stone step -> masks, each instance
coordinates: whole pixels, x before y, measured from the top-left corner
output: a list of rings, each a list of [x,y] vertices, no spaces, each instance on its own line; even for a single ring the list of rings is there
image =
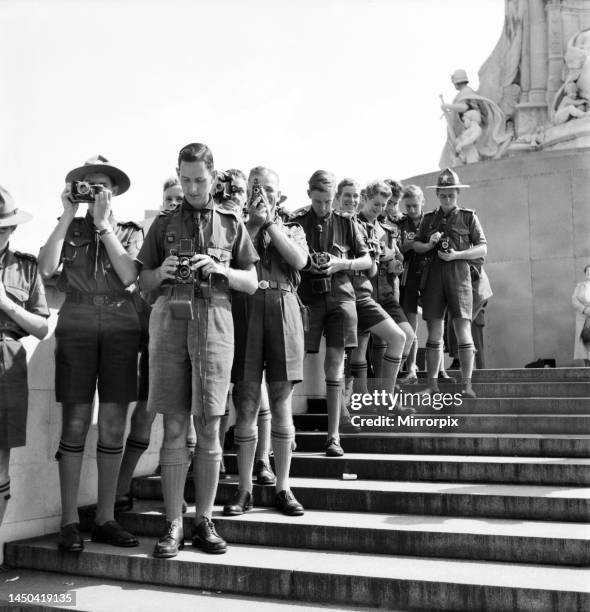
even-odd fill
[[[0,586],[0,609],[15,612],[20,609],[30,611],[71,612],[75,610],[87,612],[139,611],[144,612],[161,612],[166,609],[175,612],[195,612],[199,610],[210,612],[225,612],[232,610],[243,612],[269,612],[282,611],[301,612],[301,603],[275,599],[231,594],[217,590],[167,587],[124,580],[110,580],[97,576],[91,577],[46,571],[28,570],[20,568],[3,571]],[[312,605],[308,604],[304,610],[314,612],[329,610],[342,610],[343,606]],[[32,603],[21,603],[17,609],[15,600],[23,598],[24,593]],[[47,601],[50,594],[62,599],[62,604]]]
[[[564,522],[519,521],[500,519],[480,519],[404,514],[380,514],[307,510],[302,517],[287,517],[275,510],[256,508],[238,517],[226,517],[222,515],[222,506],[214,508],[215,524],[220,535],[233,544],[295,547],[376,554],[400,555],[560,565],[590,565],[590,525]],[[136,535],[158,538],[167,530],[165,513],[155,513],[149,502],[140,502],[133,511],[120,514],[117,519],[127,529]],[[186,540],[192,538],[194,511],[193,505],[184,517],[184,531]]]
[[[154,544],[153,538],[140,538],[140,546],[130,550],[88,542],[82,554],[68,554],[57,551],[54,535],[6,544],[5,560],[10,566],[92,576],[98,575],[111,580],[127,580],[185,588],[227,591],[310,602],[412,609],[469,611],[514,610],[534,610],[538,612],[561,610],[586,610],[590,608],[590,570],[583,568],[444,559],[350,553],[292,548],[232,545],[224,555],[208,555],[188,545],[174,559],[156,559],[151,556]]]
[[[590,522],[590,488],[558,486],[510,485],[482,483],[372,481],[316,478],[295,478],[290,479],[292,490],[300,502],[308,509],[360,512],[436,515],[577,522]],[[160,476],[147,476],[134,479],[133,488],[134,495],[141,499],[159,500],[153,502],[154,509],[162,510]],[[254,485],[254,504],[258,507],[275,507],[275,487]],[[233,477],[219,482],[216,504],[223,505],[229,501],[237,486],[237,479]],[[189,477],[185,489],[185,498],[189,503],[194,501],[193,481]]]
[[[516,484],[590,486],[590,459],[578,458],[550,458],[528,457],[437,455],[367,454],[346,452],[343,458],[327,458],[324,453],[311,453],[295,452],[292,459],[290,474],[296,477],[304,477],[340,478],[344,472],[356,474],[359,479],[372,480],[478,482]],[[231,473],[237,474],[237,459],[235,454],[226,454],[225,459],[226,468]]]
[[[590,368],[580,367],[562,367],[558,368],[534,368],[496,369],[474,370],[472,376],[472,382],[506,382],[510,381],[515,382],[532,382],[539,381],[548,382],[573,381],[590,382]],[[459,379],[461,374],[459,370],[448,370],[449,375]],[[420,370],[417,377],[426,379],[426,372]]]
[[[450,415],[432,411],[427,414],[417,414],[412,416],[380,415],[355,414],[354,424],[359,426],[364,433],[390,433],[394,431],[401,433],[429,433],[466,434],[470,433],[527,434],[574,434],[585,435],[590,434],[590,415],[526,414],[476,414],[478,413]],[[327,415],[319,414],[294,414],[295,427],[299,431],[327,431]]]
[[[462,414],[527,415],[531,414],[555,416],[568,415],[581,415],[590,416],[590,399],[579,397],[560,398],[556,397],[528,397],[524,398],[504,397],[468,399],[460,398],[454,399],[451,392],[446,398],[440,398],[440,401],[446,401],[446,405],[437,411],[430,406],[435,397],[429,398],[419,396],[418,391],[406,392],[404,389],[398,397],[402,406],[413,407],[420,415],[437,416]],[[314,400],[308,402],[308,414],[327,414],[325,400]],[[377,404],[373,404],[372,396],[369,404],[376,406],[382,415],[392,413],[387,409],[391,404],[391,400],[380,397]],[[359,398],[358,411],[353,403],[349,409],[350,414],[366,414],[366,410],[361,406]]]
[[[516,456],[549,457],[569,457],[590,458],[590,436],[525,434],[482,434],[478,435],[462,434],[449,435],[400,433],[353,433],[355,434],[341,434],[342,443],[348,453],[385,453],[434,454]],[[296,435],[297,450],[305,452],[320,452],[325,450],[326,434],[321,432],[301,432]]]
[[[500,380],[496,381],[479,382],[473,383],[473,388],[479,398],[492,398],[496,397],[511,398],[545,397],[556,398],[574,397],[583,398],[588,402],[590,398],[590,382],[566,381],[551,382],[542,380],[531,382],[517,382]],[[419,392],[426,388],[426,380],[421,380],[416,384],[404,384],[403,378],[399,382],[404,392],[408,393]],[[439,386],[442,393],[451,393],[460,392],[461,388],[460,384],[453,384],[440,382]],[[369,389],[373,388],[369,384]]]

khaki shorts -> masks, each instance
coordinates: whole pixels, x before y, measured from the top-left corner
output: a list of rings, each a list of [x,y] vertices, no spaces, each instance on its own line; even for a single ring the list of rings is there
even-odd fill
[[[168,304],[170,298],[166,296],[159,297],[153,307],[150,318],[149,335],[149,409],[166,414],[190,412],[200,417],[219,416],[224,415],[234,351],[234,336],[230,297],[217,295],[209,299],[194,298],[194,320],[179,320],[172,317]]]

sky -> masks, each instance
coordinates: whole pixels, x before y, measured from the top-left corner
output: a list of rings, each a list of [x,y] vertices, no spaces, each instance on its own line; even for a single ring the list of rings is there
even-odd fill
[[[142,220],[145,210],[159,208],[163,180],[174,173],[179,148],[190,142],[206,142],[212,149],[217,169],[239,168],[245,171],[260,164],[277,170],[290,210],[307,204],[307,180],[317,168],[331,170],[339,178],[350,176],[362,182],[387,177],[400,179],[436,170],[446,131],[440,108],[440,93],[449,101],[456,94],[449,77],[456,68],[465,68],[477,89],[477,71],[492,51],[503,29],[504,0],[192,0],[97,1],[75,0],[0,0],[0,67],[2,135],[0,183],[12,193],[18,206],[34,214],[34,220],[18,229],[11,245],[36,254],[51,232],[62,209],[60,198],[66,173],[99,152],[130,175],[132,185],[128,193],[114,200],[113,210],[118,220]]]

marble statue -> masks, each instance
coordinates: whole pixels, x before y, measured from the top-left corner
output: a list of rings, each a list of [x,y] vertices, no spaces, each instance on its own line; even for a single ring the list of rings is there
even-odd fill
[[[506,130],[506,117],[498,105],[490,99],[480,95],[470,87],[467,75],[464,70],[460,69],[451,74],[451,79],[458,92],[452,103],[448,104],[443,101],[441,108],[447,121],[447,141],[440,160],[440,168],[450,167],[484,159],[495,159],[501,156],[506,148],[510,144],[511,136]],[[465,151],[461,156],[461,150],[465,145],[472,147],[469,151],[470,161],[466,161]],[[477,111],[477,115],[471,114],[468,119],[468,123],[464,123],[464,116],[471,110]]]
[[[557,94],[554,106],[552,120],[555,125],[559,125],[568,121],[574,119],[590,116],[590,100],[580,97],[578,87],[574,81],[567,81]]]

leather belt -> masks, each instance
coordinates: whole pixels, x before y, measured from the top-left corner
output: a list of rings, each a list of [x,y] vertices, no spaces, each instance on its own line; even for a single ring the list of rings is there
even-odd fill
[[[347,273],[351,276],[352,276],[356,277],[365,276],[365,271],[363,270],[352,270]]]
[[[208,299],[212,297],[229,297],[229,293],[227,289],[218,286],[214,284],[210,284],[206,282],[200,284],[196,283],[194,285],[194,298]],[[174,290],[174,285],[163,285],[160,289],[159,295],[167,297],[172,297]]]
[[[131,294],[127,293],[123,294],[95,294],[75,293],[71,292],[66,294],[66,302],[70,303],[91,305],[98,306],[118,306],[131,299]]]
[[[269,280],[260,280],[258,283],[258,289],[264,290],[275,289],[286,291],[294,293],[295,289],[291,283],[285,282],[281,282]]]

